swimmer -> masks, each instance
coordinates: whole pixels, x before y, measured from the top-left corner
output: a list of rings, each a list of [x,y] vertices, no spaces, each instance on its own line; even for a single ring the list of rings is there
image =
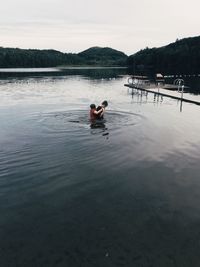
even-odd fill
[[[105,99],[100,106],[98,106],[96,110],[98,111],[96,112],[100,112],[97,114],[97,119],[104,119],[105,108],[108,106],[108,103]]]
[[[97,119],[99,115],[103,110],[101,107],[97,112],[96,105],[95,104],[91,104],[90,107],[90,119],[93,120]]]

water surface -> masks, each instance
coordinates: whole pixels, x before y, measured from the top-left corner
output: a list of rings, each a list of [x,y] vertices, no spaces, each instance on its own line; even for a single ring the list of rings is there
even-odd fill
[[[200,106],[184,103],[180,113],[180,102],[167,98],[159,98],[150,94],[146,96],[136,93],[132,94],[124,85],[127,79],[124,70],[111,72],[105,70],[90,72],[46,75],[6,77],[0,80],[0,230],[0,266],[109,266],[188,266],[199,266],[200,262],[199,250],[200,220],[200,183],[199,179],[200,167],[200,126],[199,122]],[[105,98],[109,102],[104,121],[97,127],[91,124],[88,116],[90,103],[100,104]]]

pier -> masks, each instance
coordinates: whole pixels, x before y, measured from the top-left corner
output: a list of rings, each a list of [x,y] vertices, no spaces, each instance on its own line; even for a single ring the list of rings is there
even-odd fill
[[[200,101],[197,101],[194,96],[187,93],[184,93],[184,85],[183,80],[179,79],[178,78],[176,82],[175,80],[174,88],[177,89],[173,91],[169,89],[167,89],[167,86],[162,83],[157,82],[159,83],[152,85],[150,82],[145,76],[140,76],[143,78],[139,79],[138,78],[140,77],[134,78],[136,77],[129,78],[127,84],[123,84],[125,86],[132,89],[133,90],[139,90],[147,93],[151,93],[165,97],[167,97],[178,100],[198,105],[200,105]]]

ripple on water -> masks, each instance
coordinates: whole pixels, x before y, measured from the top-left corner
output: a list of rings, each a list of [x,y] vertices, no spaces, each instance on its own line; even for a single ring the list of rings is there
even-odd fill
[[[52,134],[60,135],[68,133],[72,133],[76,135],[82,135],[86,132],[84,131],[90,129],[96,130],[96,133],[103,132],[103,135],[108,135],[108,133],[105,133],[105,130],[110,129],[108,130],[114,132],[128,126],[134,126],[138,124],[144,118],[142,115],[130,112],[122,111],[117,111],[111,110],[107,111],[105,115],[105,119],[101,121],[96,121],[91,123],[91,120],[89,119],[88,112],[84,110],[72,110],[70,111],[65,111],[45,113],[41,114],[40,122],[41,122],[46,132],[51,135]],[[95,131],[92,132],[95,133]]]
[[[22,131],[17,143],[11,149],[8,145],[0,155],[1,159],[0,168],[0,184],[2,189],[1,193],[5,195],[12,191],[13,197],[21,190],[26,190],[27,194],[35,191],[44,193],[57,190],[70,184],[84,183],[79,172],[79,168],[87,173],[87,166],[99,167],[108,165],[111,167],[121,166],[126,157],[118,157],[121,148],[117,138],[113,139],[108,146],[103,141],[111,135],[117,137],[126,126],[134,127],[139,124],[142,118],[140,115],[122,111],[116,111],[110,110],[106,112],[105,119],[101,122],[97,122],[95,126],[91,124],[88,115],[88,111],[82,110],[71,110],[69,111],[60,111],[37,114],[34,114],[25,124],[29,122],[30,128],[27,132]],[[112,158],[112,162],[107,159]]]
[[[60,111],[41,114],[40,122],[42,125],[43,132],[47,137],[51,138],[51,146],[55,144],[55,150],[58,150],[58,146],[66,147],[68,151],[62,152],[65,153],[71,153],[71,157],[73,161],[73,164],[78,166],[81,164],[96,166],[103,166],[105,164],[105,151],[108,158],[112,158],[112,163],[109,159],[109,166],[113,165],[115,169],[117,165],[123,166],[127,156],[120,157],[118,156],[121,150],[121,141],[125,138],[127,130],[138,126],[145,119],[142,115],[135,113],[125,111],[111,110],[106,111],[105,118],[104,120],[93,123],[90,121],[87,110],[71,110],[69,111]],[[63,153],[63,160],[67,156],[64,154]],[[110,140],[109,142],[105,142],[106,140]]]

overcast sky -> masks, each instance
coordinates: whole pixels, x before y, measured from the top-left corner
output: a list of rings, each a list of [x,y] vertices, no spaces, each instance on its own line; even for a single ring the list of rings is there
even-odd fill
[[[162,0],[33,0],[0,0],[0,46],[7,47],[34,48],[44,49],[50,48],[66,52],[79,52],[93,46],[110,47],[120,50],[129,55],[134,53],[146,47],[157,47],[165,45],[178,39],[200,35],[200,15],[199,17],[200,4],[200,0],[192,0],[188,1],[180,0],[170,0],[166,1]]]

